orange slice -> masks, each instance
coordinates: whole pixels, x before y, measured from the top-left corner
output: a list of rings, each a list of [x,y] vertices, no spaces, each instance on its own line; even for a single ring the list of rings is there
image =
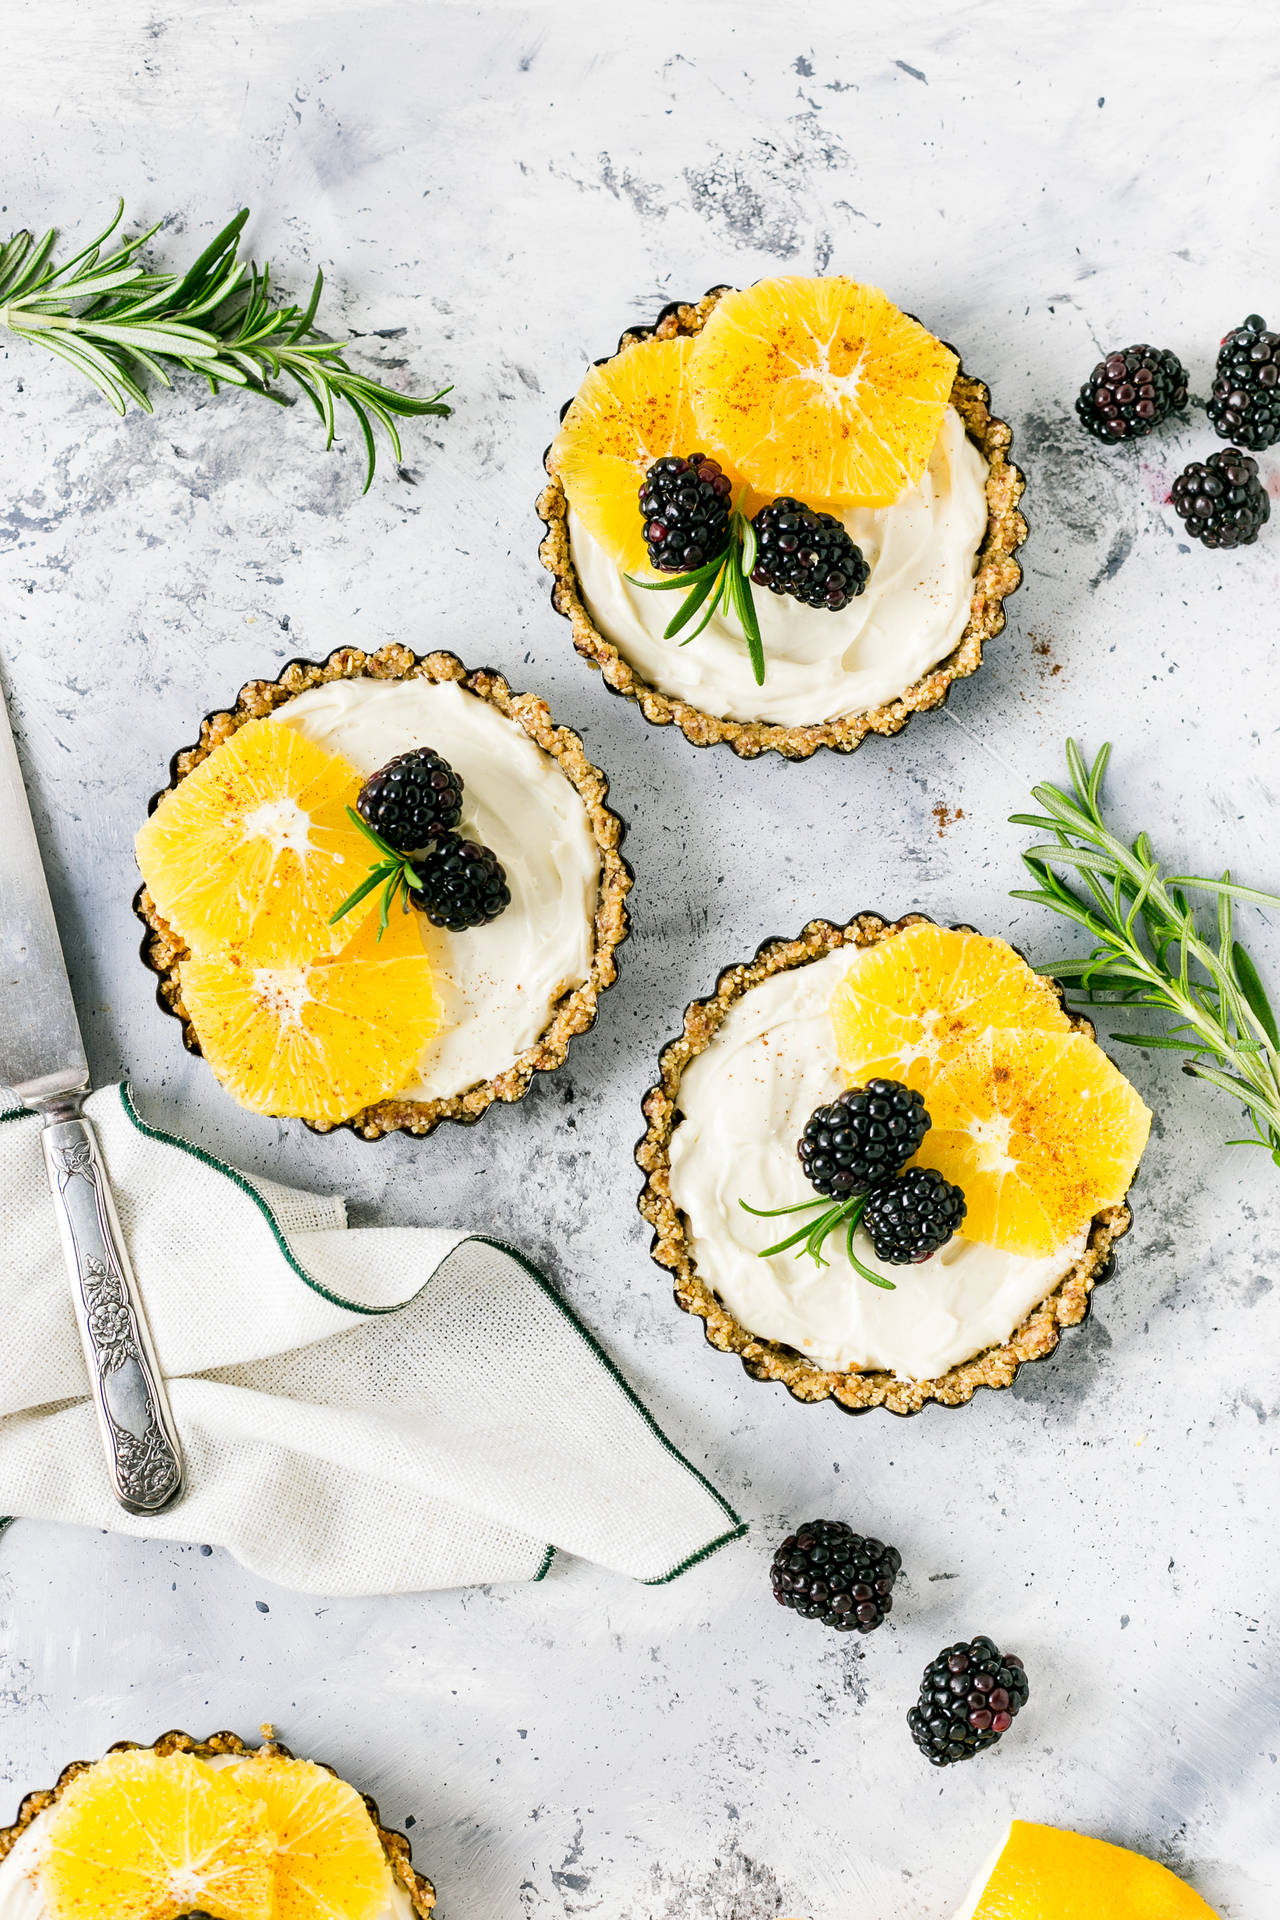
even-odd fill
[[[773,279],[723,295],[694,341],[691,366],[693,408],[701,440],[718,449],[753,486],[769,496],[791,494],[810,504],[887,507],[920,478],[935,444],[959,363],[954,353],[876,290],[842,276]]]
[[[197,954],[235,943],[257,964],[287,964],[342,945],[374,903],[362,903],[337,930],[328,925],[330,915],[368,869],[373,849],[345,815],[360,789],[361,777],[345,759],[314,744],[294,727],[263,718],[244,725],[166,794],[136,838],[137,859],[157,910]]]
[[[110,1753],[71,1782],[52,1813],[40,1889],[52,1920],[174,1920],[197,1909],[215,1920],[272,1920],[273,1843],[263,1806],[242,1794],[229,1776],[182,1752],[162,1758],[151,1751]]]
[[[876,1076],[895,1078],[928,1095],[937,1071],[989,1027],[1018,1027],[1067,1032],[1071,1026],[1054,989],[1003,940],[919,922],[861,952],[833,997],[831,1010],[840,1062],[854,1085]]]
[[[1080,1033],[992,1028],[937,1073],[927,1096],[932,1124],[916,1159],[962,1187],[968,1204],[963,1236],[1026,1257],[1043,1257],[1063,1246],[1101,1209],[1124,1200],[1149,1134],[1151,1115],[1136,1092],[1092,1039]]]
[[[257,965],[233,949],[216,958],[189,957],[180,963],[181,996],[205,1057],[217,1078],[242,1105],[261,1113],[334,1124],[404,1087],[440,1021],[440,1008],[415,915],[393,908],[385,935],[378,941],[378,913],[371,913],[339,953],[269,966]]]
[[[1067,1831],[1015,1820],[990,1875],[955,1916],[955,1920],[1217,1920],[1213,1910],[1186,1884],[1161,1865],[1121,1847]]]
[[[263,1749],[233,1771],[237,1783],[246,1794],[263,1804],[275,1836],[273,1920],[374,1920],[389,1909],[393,1882],[388,1861],[364,1802],[355,1789],[313,1762],[294,1759]]]
[[[690,399],[689,368],[693,339],[685,336],[641,342],[590,371],[566,414],[549,454],[550,470],[560,479],[572,509],[585,528],[625,571],[657,578],[648,562],[637,495],[648,468],[660,457],[703,451],[719,458],[700,438]]]

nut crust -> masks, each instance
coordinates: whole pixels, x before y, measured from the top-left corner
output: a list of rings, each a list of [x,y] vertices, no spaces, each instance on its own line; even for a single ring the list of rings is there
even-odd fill
[[[601,879],[595,915],[595,942],[589,978],[558,1002],[542,1035],[501,1074],[450,1096],[427,1101],[393,1097],[376,1102],[339,1125],[371,1141],[398,1131],[424,1136],[445,1120],[472,1125],[497,1101],[514,1102],[525,1095],[535,1075],[563,1066],[571,1039],[594,1024],[600,996],[617,978],[617,950],[630,929],[626,899],[634,879],[621,850],[626,830],[624,821],[607,805],[608,779],[588,758],[579,734],[554,723],[545,701],[531,693],[514,693],[502,675],[487,667],[469,671],[454,654],[438,650],[422,657],[396,644],[370,655],[353,648],[339,648],[322,663],[294,660],[273,680],[254,680],[242,687],[234,708],[213,712],[201,724],[199,741],[173,755],[169,786],[152,796],[149,811],[216,747],[249,721],[269,715],[300,692],[340,679],[451,681],[498,709],[556,761],[583,801],[601,857]],[[179,968],[188,951],[180,935],[162,918],[144,885],[134,899],[134,909],[148,930],[140,948],[143,961],[158,976],[157,1003],[181,1021],[185,1047],[197,1055],[202,1051],[181,997]],[[314,1132],[334,1131],[329,1124],[307,1121]]]
[[[1092,1289],[1114,1271],[1113,1245],[1132,1224],[1127,1204],[1106,1208],[1094,1217],[1084,1253],[1043,1302],[1036,1307],[1006,1341],[928,1381],[901,1380],[885,1370],[832,1371],[817,1365],[788,1346],[745,1330],[698,1271],[683,1217],[670,1192],[670,1142],[679,1120],[680,1081],[689,1062],[706,1049],[734,1003],[771,976],[818,959],[842,945],[865,948],[929,918],[916,912],[891,923],[868,911],[841,925],[814,919],[797,938],[765,941],[751,962],[730,966],[719,975],[714,994],[687,1007],[682,1034],[662,1049],[658,1080],[642,1101],[648,1127],[634,1155],[646,1178],[637,1203],[642,1216],[655,1228],[651,1259],[675,1275],[674,1298],[683,1310],[703,1319],[706,1341],[722,1351],[736,1353],[753,1379],[782,1382],[796,1399],[809,1402],[831,1399],[848,1412],[865,1412],[879,1406],[899,1415],[915,1414],[930,1400],[952,1407],[969,1401],[979,1387],[998,1389],[1011,1385],[1022,1363],[1045,1358],[1056,1349],[1062,1330],[1082,1322],[1090,1309]],[[1094,1038],[1094,1026],[1079,1015],[1070,1015],[1073,1030]],[[1063,989],[1050,981],[1065,1007]]]
[[[553,472],[539,497],[536,511],[548,529],[538,548],[543,566],[553,575],[552,604],[570,621],[574,646],[613,691],[637,703],[652,725],[675,724],[695,747],[726,743],[743,759],[774,750],[793,760],[806,759],[821,747],[854,752],[869,734],[893,735],[915,714],[942,705],[955,681],[977,672],[986,641],[999,634],[1005,625],[1004,600],[1019,586],[1023,574],[1016,555],[1027,536],[1027,522],[1017,509],[1026,481],[1009,456],[1012,430],[990,412],[990,390],[959,368],[950,399],[987,464],[988,525],[979,551],[968,622],[954,650],[892,701],[868,711],[804,725],[721,719],[666,693],[643,678],[595,626],[585,604],[570,550],[565,492]],[[629,330],[620,337],[618,355],[646,340],[698,333],[727,287],[716,287],[695,303],[674,303],[663,310],[653,327]]]
[[[410,1842],[400,1831],[383,1828],[378,1807],[369,1795],[361,1795],[396,1880],[406,1893],[415,1916],[427,1920],[434,1908],[436,1897],[432,1882],[412,1867]],[[171,1730],[149,1745],[126,1740],[117,1742],[107,1751],[150,1750],[163,1757],[182,1751],[202,1760],[226,1754],[248,1757],[258,1751],[230,1731],[217,1732],[200,1741],[179,1730]],[[32,1791],[23,1798],[14,1824],[0,1829],[0,1860],[4,1859],[29,1825],[58,1800],[71,1781],[96,1763],[87,1761],[69,1762],[52,1788]],[[266,1747],[288,1759],[296,1757],[264,1729]],[[317,1762],[337,1778],[342,1778],[327,1763]]]

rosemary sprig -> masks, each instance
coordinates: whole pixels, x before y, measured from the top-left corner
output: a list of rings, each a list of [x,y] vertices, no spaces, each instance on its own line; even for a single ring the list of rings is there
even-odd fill
[[[422,882],[412,863],[412,857],[395,849],[371,828],[349,805],[346,809],[349,819],[373,845],[381,857],[370,869],[363,881],[347,896],[330,917],[329,925],[336,924],[375,888],[382,887],[378,936],[379,943],[388,925],[390,912],[399,898],[402,911],[410,911],[409,890],[421,890]]]
[[[736,614],[746,638],[755,681],[762,686],[765,678],[765,655],[749,577],[756,564],[757,545],[755,531],[740,502],[731,512],[727,542],[722,550],[700,568],[655,582],[627,574],[630,583],[649,591],[685,591],[686,597],[664,631],[664,638],[673,639],[701,611],[699,622],[679,643],[685,645],[702,633],[720,608]]]
[[[385,431],[397,462],[402,457],[396,417],[451,412],[443,402],[448,386],[429,398],[402,394],[350,368],[345,357],[347,342],[325,339],[314,324],[324,279],[318,271],[306,305],[272,306],[269,268],[238,259],[238,240],[250,212],[241,209],[184,274],[150,272],[138,257],[161,223],[102,252],[124,217],[122,201],[108,227],[70,260],[53,265],[56,229],[37,240],[24,229],[0,246],[0,327],[61,357],[99,389],[122,416],[131,402],[150,413],[153,404],[143,381],[149,375],[169,388],[172,367],[201,374],[214,394],[226,383],[285,406],[293,402],[270,382],[287,378],[313,403],[326,431],[326,449],[334,442],[338,402],[351,410],[366,448],[366,492],[376,470],[375,423]]]
[[[762,1250],[758,1257],[765,1258],[797,1246],[796,1259],[807,1253],[819,1268],[830,1264],[822,1258],[821,1250],[827,1238],[840,1227],[845,1227],[847,1256],[854,1269],[867,1281],[884,1290],[896,1290],[895,1284],[867,1267],[857,1258],[854,1249],[854,1233],[870,1196],[865,1193],[834,1202],[824,1196],[776,1209],[760,1210],[739,1199],[739,1206],[756,1217],[767,1218],[806,1212],[816,1207],[824,1209],[820,1215],[774,1245]]]
[[[1275,1014],[1252,959],[1233,933],[1233,909],[1239,901],[1280,909],[1280,897],[1233,882],[1228,871],[1219,879],[1164,874],[1145,832],[1126,845],[1105,826],[1099,796],[1111,746],[1105,745],[1090,768],[1073,739],[1065,745],[1072,792],[1045,783],[1032,790],[1044,814],[1014,814],[1011,822],[1053,835],[1051,842],[1032,846],[1022,856],[1036,884],[1012,895],[1047,907],[1082,926],[1093,944],[1089,955],[1045,962],[1037,971],[1072,983],[1087,1003],[1137,1006],[1173,1016],[1173,1024],[1157,1034],[1112,1033],[1113,1040],[1133,1046],[1186,1053],[1182,1070],[1219,1088],[1243,1104],[1254,1130],[1251,1136],[1227,1144],[1261,1144],[1280,1166],[1280,1035]],[[1216,924],[1211,934],[1201,931],[1188,892],[1206,894],[1216,901]],[[1061,867],[1074,875],[1074,887],[1057,870]]]

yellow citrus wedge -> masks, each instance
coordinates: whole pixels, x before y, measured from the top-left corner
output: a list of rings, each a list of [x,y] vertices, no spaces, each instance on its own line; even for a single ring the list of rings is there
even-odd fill
[[[415,915],[394,907],[382,941],[378,940],[379,913],[369,914],[339,953],[270,966],[256,965],[232,949],[218,958],[189,957],[180,963],[181,995],[204,1055],[217,1078],[240,1103],[258,1113],[336,1123],[404,1087],[440,1021],[440,1008]]]
[[[963,1237],[1028,1257],[1043,1257],[1063,1246],[1101,1209],[1121,1201],[1128,1190],[1149,1133],[1151,1116],[1141,1099],[1093,1040],[1080,1033],[992,1028],[936,1075],[927,1096],[932,1125],[917,1156],[917,1164],[934,1168],[963,1189],[967,1204]]]
[[[273,1920],[273,1840],[262,1805],[242,1793],[228,1775],[187,1754],[111,1753],[73,1780],[54,1808],[40,1886],[51,1920],[173,1920],[196,1909],[216,1920]]]
[[[233,1771],[243,1792],[264,1805],[275,1838],[273,1920],[374,1920],[388,1909],[393,1878],[384,1850],[362,1799],[355,1789],[313,1762],[294,1759],[264,1749]]]
[[[700,440],[689,396],[689,366],[694,340],[682,336],[639,343],[589,372],[567,412],[550,451],[549,468],[560,479],[575,515],[618,565],[632,573],[657,578],[649,566],[638,499],[639,489],[649,467],[660,457],[700,451],[721,458]]]
[[[257,964],[290,964],[343,945],[374,903],[362,903],[339,929],[329,927],[329,917],[367,871],[375,851],[346,816],[361,786],[360,774],[343,758],[318,747],[291,725],[264,719],[245,724],[166,794],[136,838],[137,861],[157,909],[196,954],[235,944]]]
[[[1166,1868],[1126,1849],[1068,1831],[1015,1820],[990,1876],[957,1913],[954,1920],[1217,1920],[1217,1916],[1201,1897]]]
[[[693,408],[702,442],[720,449],[742,476],[769,497],[788,493],[812,504],[887,507],[921,477],[937,438],[959,363],[953,352],[876,290],[842,276],[771,279],[722,296],[694,341],[691,365]]]
[[[989,1027],[1021,1027],[1066,1032],[1071,1027],[1055,990],[1003,940],[919,922],[861,952],[833,996],[831,1011],[840,1062],[854,1085],[876,1076],[895,1078],[928,1095],[935,1076],[944,1065]]]

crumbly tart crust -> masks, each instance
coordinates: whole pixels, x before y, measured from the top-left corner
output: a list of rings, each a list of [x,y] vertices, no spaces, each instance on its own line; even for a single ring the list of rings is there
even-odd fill
[[[361,1795],[397,1883],[407,1894],[414,1914],[426,1920],[435,1907],[436,1895],[432,1882],[412,1867],[410,1842],[400,1831],[383,1828],[378,1806],[369,1795]],[[200,1741],[180,1730],[165,1732],[147,1748],[146,1744],[126,1740],[115,1743],[108,1751],[151,1750],[163,1757],[182,1751],[202,1760],[226,1754],[249,1757],[259,1750],[229,1731],[216,1732]],[[0,1829],[0,1859],[4,1859],[28,1826],[59,1799],[72,1780],[96,1763],[76,1760],[64,1768],[53,1788],[32,1791],[23,1798],[14,1824]],[[264,1728],[265,1746],[287,1759],[296,1757]],[[328,1771],[340,1778],[335,1769],[319,1762]]]
[[[646,1177],[637,1206],[654,1231],[650,1257],[675,1276],[674,1297],[681,1309],[703,1319],[706,1341],[722,1351],[736,1353],[753,1379],[784,1384],[796,1399],[809,1402],[831,1399],[848,1412],[864,1412],[880,1406],[901,1416],[916,1413],[931,1400],[951,1407],[968,1402],[979,1387],[998,1389],[1011,1385],[1022,1363],[1046,1358],[1057,1346],[1062,1330],[1082,1323],[1089,1311],[1093,1286],[1109,1278],[1114,1268],[1113,1245],[1132,1224],[1126,1204],[1107,1208],[1094,1217],[1084,1253],[1047,1298],[1034,1309],[1006,1341],[928,1381],[900,1380],[888,1371],[826,1370],[786,1345],[748,1332],[718,1297],[711,1282],[698,1271],[682,1215],[673,1202],[670,1187],[670,1142],[680,1121],[679,1086],[688,1063],[706,1049],[734,1002],[771,976],[821,957],[843,945],[865,949],[929,917],[914,912],[892,923],[869,911],[842,925],[815,919],[795,939],[770,939],[759,948],[753,960],[722,971],[712,997],[691,1003],[685,1014],[683,1032],[660,1053],[660,1079],[644,1097],[647,1128],[635,1156]],[[1094,1038],[1091,1022],[1071,1014],[1073,1029]]]
[[[427,1101],[393,1097],[372,1104],[340,1125],[370,1141],[398,1131],[425,1136],[445,1120],[472,1125],[495,1103],[522,1099],[535,1075],[562,1067],[572,1038],[593,1026],[601,995],[618,977],[617,950],[630,929],[626,900],[634,875],[621,852],[626,824],[607,804],[608,777],[589,760],[579,734],[553,722],[547,703],[532,693],[514,693],[503,676],[488,667],[469,671],[453,653],[438,650],[423,656],[394,644],[371,655],[353,648],[339,648],[323,662],[291,661],[276,680],[254,680],[242,687],[234,708],[213,712],[202,721],[198,743],[178,751],[171,761],[169,786],[152,796],[149,811],[216,747],[249,721],[267,716],[301,692],[340,679],[452,681],[504,714],[556,761],[582,799],[601,857],[601,880],[594,920],[595,941],[590,974],[584,985],[561,997],[542,1035],[501,1074],[451,1096]],[[157,1003],[181,1021],[184,1044],[194,1054],[202,1051],[181,997],[179,967],[188,950],[181,938],[160,915],[144,885],[133,903],[147,930],[140,950],[144,963],[159,976]],[[329,1132],[333,1127],[308,1120],[314,1131]]]
[[[805,725],[721,719],[666,693],[643,678],[593,624],[571,556],[565,490],[553,473],[538,499],[537,511],[547,529],[538,549],[543,566],[553,575],[552,604],[570,621],[574,646],[613,691],[637,703],[651,724],[675,724],[696,747],[727,743],[743,759],[774,750],[791,759],[807,759],[821,746],[852,753],[869,734],[893,735],[903,729],[913,714],[941,706],[955,681],[973,675],[982,663],[983,646],[1005,627],[1004,601],[1021,583],[1022,571],[1016,555],[1027,536],[1027,523],[1017,507],[1025,488],[1024,476],[1008,456],[1013,437],[1009,426],[991,413],[989,389],[959,368],[950,397],[970,436],[987,461],[988,525],[979,553],[968,624],[953,651],[892,701],[869,711]],[[674,303],[665,308],[652,327],[632,329],[620,336],[617,355],[648,339],[696,334],[728,287],[714,287],[696,303]]]

